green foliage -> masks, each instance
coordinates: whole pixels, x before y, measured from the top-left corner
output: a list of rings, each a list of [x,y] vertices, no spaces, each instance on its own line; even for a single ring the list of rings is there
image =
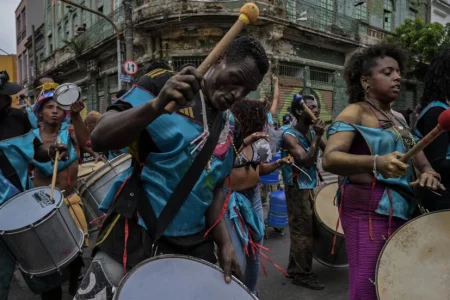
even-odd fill
[[[76,56],[79,56],[86,48],[86,38],[82,35],[81,35],[68,40],[67,38],[61,41],[69,47],[70,47],[70,50],[74,52]]]
[[[419,70],[422,66],[429,63],[440,51],[449,47],[450,45],[450,24],[444,25],[437,23],[430,23],[426,24],[422,19],[418,18],[414,20],[407,19],[401,26],[396,29],[395,36],[387,36],[388,41],[400,43],[403,48],[408,52],[408,67],[409,71]]]

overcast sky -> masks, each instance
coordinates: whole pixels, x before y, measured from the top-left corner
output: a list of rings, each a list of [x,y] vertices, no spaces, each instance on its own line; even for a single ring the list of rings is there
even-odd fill
[[[21,0],[0,0],[0,49],[1,54],[6,54],[2,51],[4,51],[10,54],[16,54],[16,43],[15,20],[15,10],[19,4]],[[32,0],[35,1],[44,1],[42,0]]]

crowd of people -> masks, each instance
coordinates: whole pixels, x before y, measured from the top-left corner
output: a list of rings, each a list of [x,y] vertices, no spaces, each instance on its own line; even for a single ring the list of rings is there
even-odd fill
[[[435,127],[440,113],[450,107],[447,101],[449,97],[450,50],[443,52],[432,61],[426,76],[424,93],[414,126],[391,107],[400,93],[401,78],[405,65],[405,53],[394,44],[380,44],[356,51],[346,63],[344,75],[347,83],[348,105],[327,129],[320,117],[319,103],[313,95],[303,94],[292,101],[289,114],[282,116],[282,126],[276,129],[279,94],[278,77],[272,76],[273,93],[259,100],[246,98],[250,92],[256,91],[269,70],[269,61],[263,46],[253,37],[242,36],[234,40],[223,56],[203,76],[192,66],[184,66],[177,73],[161,62],[150,67],[131,89],[118,91],[105,113],[89,112],[84,120],[80,113],[85,107],[81,99],[65,110],[58,103],[54,90],[60,85],[46,74],[34,80],[35,104],[27,107],[25,113],[11,107],[11,97],[23,88],[10,81],[6,72],[0,72],[0,205],[30,188],[51,185],[55,155],[60,152],[55,186],[64,192],[64,202],[68,207],[77,226],[88,237],[88,225],[83,210],[83,200],[77,192],[77,177],[80,164],[112,159],[124,153],[132,156],[132,166],[117,177],[98,208],[106,214],[95,245],[89,245],[87,237],[83,246],[92,248],[92,262],[83,278],[81,257],[77,257],[62,272],[40,277],[23,276],[31,290],[43,299],[62,299],[62,283],[69,280],[69,293],[77,299],[95,299],[99,290],[106,289],[107,299],[111,299],[123,276],[146,259],[163,254],[178,254],[196,257],[221,266],[227,283],[235,276],[243,282],[250,292],[257,296],[257,285],[265,231],[265,220],[260,192],[260,177],[281,170],[288,214],[290,245],[285,274],[295,285],[315,290],[325,289],[324,285],[313,271],[314,221],[314,190],[319,185],[317,159],[323,152],[323,169],[340,176],[337,204],[344,233],[350,273],[350,299],[377,299],[375,288],[370,279],[374,278],[378,258],[387,238],[401,226],[417,215],[417,198],[430,211],[450,208],[450,199],[446,190],[450,184],[450,150],[449,133],[444,133],[411,161],[405,163],[400,159],[423,137]],[[0,300],[6,300],[16,264],[13,254],[0,242]],[[174,113],[166,112],[166,105],[176,102],[178,110]],[[108,280],[98,281],[92,287],[91,276]],[[281,153],[280,160],[271,159],[278,149]],[[84,292],[76,292],[81,283]]]

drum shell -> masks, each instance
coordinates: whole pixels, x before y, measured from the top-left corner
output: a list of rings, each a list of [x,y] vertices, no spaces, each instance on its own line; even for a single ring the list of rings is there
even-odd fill
[[[83,201],[86,218],[89,225],[89,231],[92,232],[98,229],[102,222],[100,217],[105,214],[98,209],[101,202],[105,197],[107,193],[119,175],[131,167],[131,156],[128,154],[122,154],[104,165],[90,175],[85,179],[80,179],[80,195]]]
[[[81,253],[81,249],[84,241],[84,234],[77,226],[70,213],[68,208],[61,199],[59,206],[43,219],[33,224],[28,228],[16,231],[10,231],[3,232],[1,236],[4,242],[15,258],[18,263],[21,270],[25,273],[34,276],[45,276],[56,272],[68,265],[75,257]]]
[[[348,267],[348,262],[347,253],[346,251],[344,234],[335,231],[335,228],[331,229],[321,219],[317,209],[317,197],[322,189],[323,188],[332,184],[337,184],[333,182],[326,185],[317,191],[314,206],[314,238],[313,257],[319,262],[330,267]],[[332,197],[326,201],[334,201]],[[334,254],[331,254],[334,245]],[[333,242],[336,235],[336,243]],[[336,224],[338,220],[336,216]],[[336,206],[336,213],[338,209]]]

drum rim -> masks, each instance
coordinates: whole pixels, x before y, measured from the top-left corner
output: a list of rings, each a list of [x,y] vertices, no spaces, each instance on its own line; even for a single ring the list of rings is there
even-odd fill
[[[335,183],[339,183],[339,181],[334,181],[332,182],[328,182],[327,184],[323,185],[317,190],[314,201],[314,214],[318,222],[325,225],[324,228],[331,233],[336,234],[341,237],[345,237],[345,233],[343,234],[334,230],[331,230],[320,217],[318,213],[317,214],[316,203],[317,195],[318,195],[320,191],[329,185]],[[340,221],[340,217],[338,213],[339,219]],[[339,184],[338,187],[339,189]]]
[[[80,195],[84,194],[84,193],[92,184],[98,180],[98,179],[94,181],[92,179],[100,174],[102,176],[107,173],[105,172],[106,166],[111,167],[109,166],[115,162],[115,161],[124,160],[121,162],[124,162],[128,160],[128,159],[132,159],[132,155],[124,153],[113,159],[85,177],[82,177],[86,179],[82,181],[82,185],[79,190],[80,190]]]
[[[385,243],[378,257],[377,261],[375,277],[375,284],[377,297],[379,300],[381,299],[379,293],[378,280],[378,276],[381,258],[389,242],[398,232],[412,222],[423,217],[438,213],[445,212],[450,212],[450,209],[443,209],[445,210],[440,210],[431,212],[424,214],[421,215],[409,220],[404,224],[397,229],[389,238]]]
[[[81,88],[77,85],[73,83],[63,83],[56,88],[54,92],[55,96],[55,99],[58,105],[62,108],[66,110],[70,109],[70,105],[76,102],[77,100],[75,101],[70,104],[61,104],[58,100],[58,96],[61,96],[60,91],[64,91],[72,89],[76,89],[79,95],[78,98],[80,97],[81,93]],[[63,87],[64,87],[64,89],[60,88]]]
[[[55,186],[54,190],[58,190],[61,194],[61,198],[58,203],[56,203],[54,208],[47,214],[38,220],[26,226],[21,227],[13,230],[3,230],[5,231],[0,230],[1,234],[0,235],[8,235],[21,233],[27,231],[45,221],[51,217],[56,213],[56,209],[59,209],[64,201],[64,195],[63,191],[56,187]],[[50,187],[43,186],[39,187],[36,187],[25,191],[16,195],[0,206],[0,210],[5,206],[8,204],[17,197],[22,194],[26,192],[30,192],[34,190],[47,188],[51,188]]]
[[[127,279],[140,267],[144,265],[149,262],[164,259],[172,258],[176,258],[195,261],[203,264],[213,268],[223,274],[223,270],[216,265],[202,259],[196,257],[176,254],[165,254],[161,255],[147,259],[139,263],[129,272],[121,279],[113,296],[113,300],[118,300],[118,297]],[[254,300],[258,300],[258,298],[238,279],[234,276],[231,276],[233,281],[243,288],[245,289]]]

